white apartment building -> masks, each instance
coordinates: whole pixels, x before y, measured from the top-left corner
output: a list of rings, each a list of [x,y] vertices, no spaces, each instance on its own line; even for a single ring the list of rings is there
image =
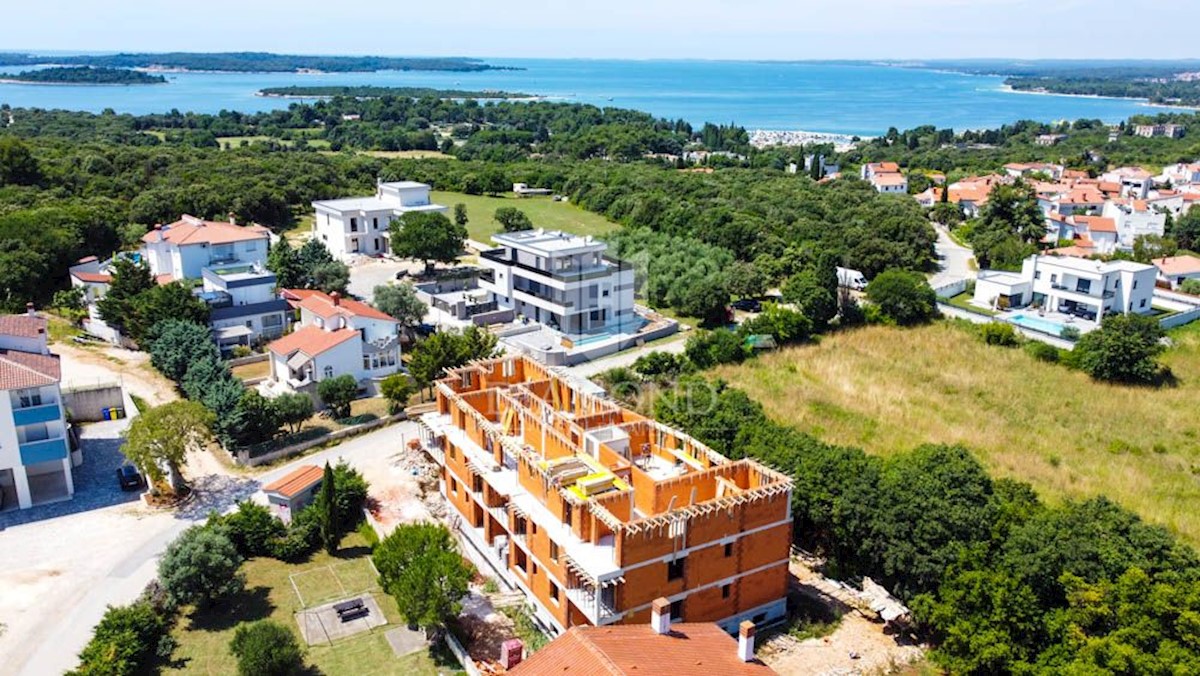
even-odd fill
[[[1131,199],[1123,201],[1109,201],[1103,206],[1103,216],[1113,219],[1118,235],[1117,247],[1126,251],[1132,251],[1136,238],[1151,235],[1164,236],[1167,214],[1154,208],[1142,199]]]
[[[272,340],[282,336],[286,326],[289,304],[275,293],[276,277],[260,264],[203,268],[202,273],[202,288],[196,293],[209,307],[209,321],[218,347],[224,352],[238,345],[251,345],[260,340]]]
[[[162,282],[201,278],[203,268],[239,265],[265,264],[271,240],[270,230],[260,225],[254,224],[243,226],[237,225],[232,215],[228,222],[208,221],[185,214],[175,223],[156,226],[142,238],[142,254],[147,261],[152,274]]]
[[[401,369],[400,325],[397,320],[364,303],[313,290],[283,290],[282,297],[294,307],[299,318],[294,332],[269,344],[271,372],[269,391],[303,391],[315,396],[315,385],[322,380],[348,374],[370,393],[378,393],[378,382]]]
[[[982,270],[976,281],[973,303],[984,306],[1021,307],[1034,303],[1052,311],[1085,316],[1099,321],[1106,315],[1114,312],[1146,314],[1152,311],[1152,298],[1158,271],[1155,266],[1126,261],[1100,261],[1078,257],[1034,255],[1025,260],[1020,273]]]
[[[32,307],[27,314],[0,316],[0,509],[25,508],[70,497],[75,493],[71,471],[72,462],[60,387],[61,372],[58,356],[49,352],[47,341],[47,320],[33,312]]]
[[[389,252],[389,227],[392,220],[406,213],[416,211],[447,212],[447,207],[432,203],[430,196],[431,186],[414,181],[386,182],[379,181],[374,196],[314,201],[314,236],[319,237],[336,259],[343,260],[352,255],[382,255]]]
[[[635,330],[640,324],[634,312],[634,272],[631,265],[606,256],[607,244],[592,238],[539,229],[493,235],[492,240],[500,247],[481,253],[480,264],[485,269],[479,280],[479,287],[490,292],[498,307],[513,310],[517,314],[569,336]]]

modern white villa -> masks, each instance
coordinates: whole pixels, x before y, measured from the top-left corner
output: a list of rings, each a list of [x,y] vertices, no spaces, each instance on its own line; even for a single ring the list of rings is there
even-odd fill
[[[315,213],[313,233],[323,242],[334,257],[343,261],[354,255],[382,255],[389,252],[389,226],[392,220],[406,213],[417,211],[446,212],[448,207],[431,202],[429,185],[413,181],[385,182],[379,181],[374,196],[317,201],[312,202]]]
[[[72,461],[60,388],[61,371],[59,357],[48,350],[47,319],[36,314],[31,307],[26,315],[0,315],[0,509],[24,508],[73,496]]]
[[[1153,266],[1127,261],[1100,261],[1078,257],[1034,255],[1024,261],[1020,272],[981,270],[976,281],[973,304],[1000,309],[1013,309],[1036,305],[1043,310],[1098,322],[1106,315],[1116,312],[1146,314],[1152,312],[1152,301],[1158,269]]]
[[[313,290],[282,290],[281,296],[294,307],[299,318],[294,332],[273,342],[268,346],[270,359],[270,378],[264,385],[264,393],[269,395],[287,391],[304,392],[316,398],[316,384],[323,380],[349,374],[370,394],[377,394],[379,381],[401,369],[401,353],[398,321],[374,308],[361,302]]]
[[[479,264],[485,269],[479,280],[479,287],[489,292],[499,308],[513,309],[516,315],[544,325],[568,336],[576,336],[634,330],[640,321],[634,311],[634,272],[631,265],[606,256],[607,244],[592,238],[539,229],[493,235],[492,240],[500,247],[482,252]]]
[[[202,270],[202,286],[198,294],[210,308],[209,321],[218,346],[224,353],[239,345],[250,345],[262,340],[272,340],[282,336],[286,327],[289,304],[275,293],[276,277],[259,264],[241,264],[216,267],[207,267]]]

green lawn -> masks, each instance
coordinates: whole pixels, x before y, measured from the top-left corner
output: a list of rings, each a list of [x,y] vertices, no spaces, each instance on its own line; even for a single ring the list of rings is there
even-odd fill
[[[466,205],[469,219],[468,226],[469,234],[472,239],[488,243],[491,235],[500,232],[501,228],[493,219],[494,212],[501,207],[515,207],[524,212],[530,219],[534,226],[551,230],[560,230],[581,235],[600,235],[616,229],[618,225],[599,215],[587,211],[569,203],[555,202],[548,197],[518,198],[514,196],[496,197],[468,195],[462,193],[436,191],[432,192],[432,201],[452,208],[458,202]]]
[[[928,443],[964,444],[998,475],[1029,481],[1049,500],[1105,495],[1155,523],[1163,524],[1193,545],[1200,544],[1200,422],[1195,413],[1200,396],[1200,322],[1170,332],[1175,344],[1162,358],[1179,380],[1178,386],[1156,389],[1096,383],[1083,373],[1033,359],[1024,350],[989,346],[948,322],[910,329],[870,327],[824,336],[817,344],[784,349],[738,365],[719,367],[714,373],[761,402],[772,419],[801,428],[828,442],[857,446],[884,456]]]
[[[981,308],[970,303],[973,296],[969,293],[966,292],[947,299],[942,300],[949,305],[974,313],[990,316],[996,316],[998,313],[988,309]]]
[[[182,616],[172,634],[179,644],[163,673],[212,674],[236,674],[236,661],[227,649],[238,622],[269,618],[292,629],[303,644],[294,614],[302,607],[289,577],[294,573],[304,573],[296,578],[306,598],[336,600],[344,587],[350,595],[374,584],[368,562],[369,550],[360,534],[352,533],[344,538],[341,549],[335,557],[320,551],[303,564],[290,564],[267,558],[252,559],[242,566],[247,579],[246,591],[237,598],[214,607]],[[328,645],[306,647],[306,662],[315,672],[329,674],[431,676],[458,671],[459,665],[441,655],[423,651],[395,658],[383,632],[402,623],[394,599],[376,590],[373,595],[389,621],[384,627]],[[337,574],[329,572],[331,563]]]

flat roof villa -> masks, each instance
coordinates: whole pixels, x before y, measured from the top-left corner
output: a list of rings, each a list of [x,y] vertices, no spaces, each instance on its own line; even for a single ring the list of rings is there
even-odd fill
[[[492,240],[499,247],[481,253],[479,287],[489,293],[496,310],[511,310],[521,325],[497,333],[511,348],[531,354],[543,362],[554,365],[575,363],[625,349],[640,339],[648,340],[677,331],[677,323],[666,320],[653,322],[635,309],[633,265],[606,255],[608,246],[605,242],[560,231],[537,229],[493,235]]]
[[[344,260],[357,255],[383,255],[389,252],[389,227],[392,220],[408,212],[446,212],[448,207],[431,202],[429,185],[413,181],[386,182],[378,180],[375,195],[314,201],[314,235],[324,243],[335,258]]]
[[[421,446],[441,467],[440,490],[457,516],[460,537],[511,586],[522,590],[533,604],[539,621],[559,633],[573,626],[647,622],[655,599],[666,597],[674,621],[716,622],[732,633],[741,621],[770,622],[784,616],[791,537],[791,479],[750,459],[730,460],[678,431],[619,406],[529,358],[512,356],[478,362],[453,371],[436,385],[437,411],[421,417]]]

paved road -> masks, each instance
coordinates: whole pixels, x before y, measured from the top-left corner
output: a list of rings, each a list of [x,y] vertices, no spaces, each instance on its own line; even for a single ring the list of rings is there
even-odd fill
[[[189,526],[203,522],[211,511],[223,512],[259,492],[261,486],[290,472],[296,465],[334,463],[343,458],[362,472],[372,486],[371,495],[403,493],[403,481],[412,479],[391,461],[406,440],[416,434],[415,422],[386,427],[250,477],[225,473],[209,473],[191,479],[198,496],[194,503],[173,512],[150,511],[139,502],[97,509],[25,524],[0,531],[0,623],[7,625],[0,633],[0,672],[33,676],[61,673],[76,666],[76,658],[108,605],[129,604],[156,575],[157,560],[168,544]],[[204,468],[221,467],[218,463],[206,462]]]
[[[942,269],[930,279],[930,285],[936,288],[964,279],[975,279],[976,271],[972,266],[974,257],[971,249],[959,245],[950,238],[945,228],[941,226],[935,226],[938,237],[935,248],[942,260]]]

